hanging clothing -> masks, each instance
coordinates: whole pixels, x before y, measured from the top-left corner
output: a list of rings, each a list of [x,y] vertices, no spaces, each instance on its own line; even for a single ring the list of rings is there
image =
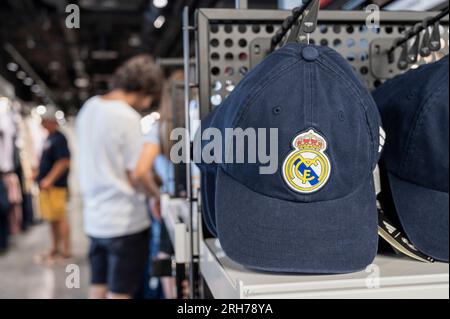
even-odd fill
[[[1,175],[0,176],[0,252],[6,249],[8,245],[8,234],[9,232],[8,217],[10,209],[10,205],[8,199],[6,187],[3,182]]]
[[[0,120],[0,172],[6,173],[14,170],[14,141],[16,134],[16,129],[12,112],[1,113]]]
[[[6,186],[8,197],[8,199],[11,205],[20,204],[22,203],[22,195],[19,178],[18,177],[15,173],[9,173],[4,175],[3,180]]]
[[[22,124],[19,124],[19,134],[23,143],[23,147],[21,147],[21,162],[23,170],[24,191],[23,210],[23,229],[24,229],[33,224],[34,220],[38,220],[42,218],[40,213],[39,188],[33,178],[33,170],[38,170],[39,166],[40,158],[42,155],[46,139],[48,135],[42,127],[40,123],[36,118],[30,116],[23,119]]]
[[[3,110],[0,115],[0,193],[0,199],[2,203],[0,211],[0,251],[7,249],[10,230],[10,223],[13,210],[15,211],[15,206],[11,201],[11,199],[19,199],[16,192],[17,188],[12,192],[10,192],[8,182],[12,180],[2,173],[14,172],[14,140],[16,133],[12,112],[9,110]]]
[[[42,154],[48,134],[42,127],[39,121],[32,117],[28,117],[25,121],[31,138],[31,154],[32,152],[31,162],[33,169],[37,169],[39,165],[40,158]]]
[[[2,175],[0,173],[0,215],[5,215],[9,212],[10,208],[10,204],[7,191],[6,185],[4,184]]]
[[[8,200],[11,205],[11,209],[9,214],[10,232],[14,235],[20,233],[22,222],[22,194],[21,185],[18,176],[14,173],[8,173],[3,176],[3,181],[6,187],[7,191]]]
[[[33,180],[33,168],[37,168],[38,159],[34,151],[33,145],[33,141],[29,127],[24,119],[20,119],[18,123],[18,135],[17,144],[19,148],[19,157],[22,174],[21,179],[23,184],[24,194],[30,194],[31,192],[34,181]]]

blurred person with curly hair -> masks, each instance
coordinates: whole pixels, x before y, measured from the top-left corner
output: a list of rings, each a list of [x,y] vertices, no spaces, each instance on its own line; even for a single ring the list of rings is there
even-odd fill
[[[90,238],[91,245],[89,254],[91,270],[91,284],[90,297],[97,299],[105,298],[122,299],[132,298],[141,282],[149,252],[150,220],[146,204],[146,197],[159,197],[159,191],[151,176],[144,180],[135,178],[133,174],[140,154],[142,133],[140,124],[141,118],[140,113],[149,108],[154,101],[158,100],[161,93],[163,78],[162,73],[152,57],[145,55],[140,55],[130,59],[118,68],[111,80],[110,90],[107,94],[90,98],[83,106],[77,118],[76,128],[77,132],[78,170],[81,191],[83,198],[85,231]]]

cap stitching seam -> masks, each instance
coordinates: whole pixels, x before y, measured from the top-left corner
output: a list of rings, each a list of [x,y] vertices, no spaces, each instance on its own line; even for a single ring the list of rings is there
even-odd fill
[[[374,141],[378,141],[378,135],[373,135],[371,129],[370,131],[371,126],[370,122],[368,120],[367,114],[369,110],[365,105],[364,100],[359,91],[358,87],[353,79],[351,79],[351,85],[346,87],[354,88],[353,89],[355,94],[359,99],[359,101],[365,112],[366,120],[367,124],[369,128],[369,135],[371,138],[373,148],[375,145]],[[341,79],[345,80],[342,74],[346,71],[343,71],[342,67],[336,64],[335,66],[336,68],[341,70],[341,73],[339,73],[334,69],[333,68],[333,64],[331,60],[330,61],[326,55],[325,57],[327,61],[323,60],[321,61],[323,66],[327,65],[329,70],[337,74],[338,75],[340,74]],[[340,57],[341,57],[339,54],[334,51],[330,51],[332,53]],[[378,143],[376,149],[375,153],[377,154],[378,152]],[[372,102],[373,105],[377,110],[375,102]],[[376,127],[376,130],[378,130],[378,127]],[[370,92],[369,95],[370,97]]]
[[[367,109],[365,106],[363,99],[359,93],[357,88],[354,87],[356,87],[354,82],[352,80],[351,85],[346,85],[344,81],[344,85],[353,90],[354,95],[359,98],[358,99],[360,104],[364,110],[367,117]],[[329,70],[334,73],[338,76],[343,80],[346,80],[345,79],[342,74],[333,69],[333,65],[328,62],[330,61],[322,60],[320,64],[321,64]],[[373,136],[371,133],[369,128],[369,134],[373,140]],[[338,68],[341,69],[338,65],[334,65]],[[370,127],[370,123],[366,123],[369,127]]]
[[[364,105],[363,101],[360,95],[357,91],[355,91],[354,83],[351,83],[351,85],[347,85],[345,80],[342,75],[335,70],[333,70],[332,66],[328,64],[328,62],[327,61],[322,59],[319,63],[321,65],[338,76],[342,80],[342,85],[346,86],[348,88],[352,90],[353,95],[357,97],[359,103],[362,107],[364,111],[364,113],[367,131],[370,138],[371,148],[372,150],[369,155],[371,159],[371,166],[370,164],[371,169],[376,157],[375,157],[373,153],[375,148],[374,138],[372,133],[371,130],[371,126],[368,119],[367,109]]]
[[[307,65],[308,71],[308,79],[309,79],[308,83],[310,90],[308,90],[309,95],[310,94],[309,98],[310,114],[310,127],[313,127],[313,113],[314,115],[313,108],[313,94],[312,75],[312,68],[311,64],[309,64]]]
[[[416,129],[418,129],[422,124],[424,119],[423,116],[426,111],[432,107],[432,101],[438,98],[445,90],[440,90],[441,87],[446,86],[447,82],[441,80],[446,77],[445,73],[436,83],[442,82],[443,83],[430,93],[425,100],[421,105],[418,111],[413,125],[408,135],[408,138],[406,144],[406,149],[405,156],[400,167],[400,171],[403,175],[406,164],[410,162],[409,155],[412,147],[412,139],[415,134]]]
[[[247,88],[247,92],[252,92],[245,98],[243,104],[245,105],[249,103],[249,100],[258,92],[253,92],[260,84],[257,82],[256,84],[254,83]],[[283,66],[282,68],[278,69],[278,72],[270,74],[270,77],[265,80],[266,82],[271,80],[271,79],[290,67],[294,64],[298,62],[299,61],[294,61],[296,62]],[[245,76],[243,80],[239,82],[238,86],[236,88],[231,94],[233,95],[235,91],[239,91],[237,89],[244,85],[245,79],[249,77],[251,73],[255,73],[255,69],[253,69]],[[269,59],[278,55],[280,55],[285,52],[276,51],[270,55],[265,59]],[[235,120],[236,122],[240,120],[241,115],[244,111],[245,110],[240,110],[237,115]],[[288,51],[293,51],[292,48],[287,47]],[[234,127],[235,123],[235,122],[231,123]],[[290,59],[294,58],[291,55]],[[257,89],[259,93],[259,91],[261,89]],[[263,85],[267,84],[265,83],[265,81]]]
[[[371,127],[368,121],[367,111],[362,100],[357,92],[352,91],[353,95],[357,97],[359,103],[362,107],[364,111],[365,122],[368,135],[370,140],[371,146],[372,151],[369,151],[369,156],[371,160],[371,164],[370,167],[371,169],[374,162],[374,158],[375,158],[373,154],[374,146],[373,136],[371,131]],[[336,72],[329,67],[325,65],[324,66],[332,72],[333,72],[338,76],[344,81],[346,80]],[[344,83],[344,84],[347,88],[352,89],[350,88],[352,87],[348,86]]]
[[[307,88],[306,92],[309,94],[308,99],[309,107],[310,111],[309,116],[309,127],[313,127],[313,100],[312,102],[313,94],[312,75],[311,73],[312,67],[310,63],[309,62],[306,66],[306,70],[308,75],[308,80],[306,84]],[[311,200],[313,196],[313,194],[307,195],[309,194],[303,194],[303,200],[306,202],[311,202]]]
[[[251,99],[257,99],[259,96],[260,92],[264,89],[274,80],[282,75],[284,71],[292,67],[293,67],[301,61],[302,60],[296,60],[295,62],[291,63],[280,69],[270,77],[256,89],[253,93],[248,95],[243,104],[244,106],[241,111],[237,114],[236,119],[232,124],[233,128],[234,127],[240,122],[245,119],[245,115],[249,112],[247,112]]]

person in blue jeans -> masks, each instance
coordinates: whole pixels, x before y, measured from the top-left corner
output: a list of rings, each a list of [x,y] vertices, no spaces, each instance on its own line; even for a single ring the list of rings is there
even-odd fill
[[[135,174],[137,178],[146,179],[153,175],[158,177],[161,183],[160,190],[161,193],[173,193],[175,189],[173,171],[173,165],[161,152],[159,133],[159,124],[157,121],[145,136],[143,146],[139,160],[137,165]],[[157,296],[149,290],[149,281],[152,280],[150,271],[153,258],[158,258],[162,259],[170,257],[170,253],[161,251],[160,246],[167,246],[166,242],[161,243],[161,233],[165,231],[163,222],[160,217],[160,205],[159,196],[151,198],[151,202],[150,209],[154,218],[153,229],[154,233],[151,241],[151,245],[154,250],[149,261],[149,272],[144,280],[144,292],[147,291],[144,297]],[[173,297],[170,287],[172,283],[170,279],[165,278],[162,281],[165,287],[163,295],[167,298]],[[153,180],[147,180],[147,183],[154,183],[154,187],[158,186],[154,178]],[[150,176],[148,172],[153,172]]]
[[[172,104],[182,105],[184,100],[173,100],[171,92],[172,83],[183,80],[185,74],[180,70],[175,70],[170,76],[163,87],[159,110],[160,118],[151,126],[149,130],[144,136],[141,152],[135,172],[135,176],[150,187],[159,187],[159,193],[175,194],[175,189],[174,166],[170,159],[170,149],[173,142],[169,138],[174,125],[173,120],[173,109],[179,110]],[[150,210],[152,211],[155,222],[153,226],[154,233],[151,245],[154,250],[149,263],[150,265],[154,259],[169,259],[173,253],[173,248],[171,243],[165,226],[160,217],[160,196],[152,196],[151,201]],[[174,288],[175,284],[174,278],[170,277],[163,277],[161,282],[165,298],[170,299],[175,298]],[[149,288],[148,281],[154,282],[150,272],[144,280],[145,289]],[[150,293],[149,296],[155,296],[155,294]]]

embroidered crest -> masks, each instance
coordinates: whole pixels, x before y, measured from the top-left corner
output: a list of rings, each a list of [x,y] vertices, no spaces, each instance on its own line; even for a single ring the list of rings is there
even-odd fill
[[[315,192],[322,188],[327,182],[329,178],[331,169],[331,165],[328,157],[325,153],[327,146],[326,140],[319,134],[312,129],[306,132],[299,134],[294,140],[292,145],[294,149],[287,157],[283,164],[283,177],[288,186],[293,190],[299,193],[307,194]]]

